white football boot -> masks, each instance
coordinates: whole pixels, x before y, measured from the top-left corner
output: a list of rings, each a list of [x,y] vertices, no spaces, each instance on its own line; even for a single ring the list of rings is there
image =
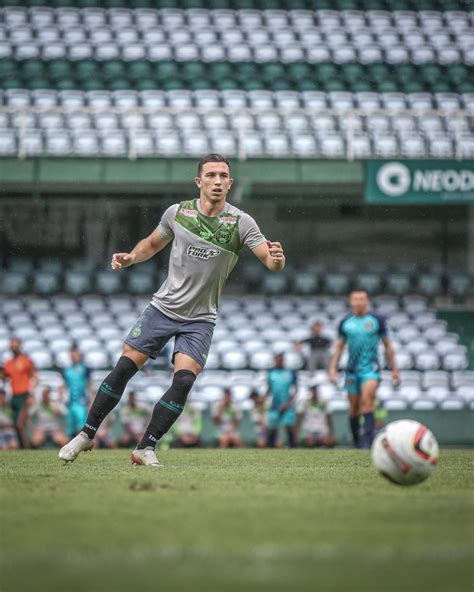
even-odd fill
[[[158,460],[155,454],[155,451],[150,447],[143,449],[135,449],[131,455],[131,459],[134,464],[155,467],[161,467],[163,466]]]
[[[90,451],[94,445],[94,440],[89,438],[84,432],[80,432],[79,434],[72,439],[69,443],[62,447],[59,453],[59,458],[67,462],[73,462],[78,456],[82,452]]]

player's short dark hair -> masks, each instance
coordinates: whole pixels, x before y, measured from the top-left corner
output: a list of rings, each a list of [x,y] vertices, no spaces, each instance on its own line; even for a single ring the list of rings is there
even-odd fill
[[[365,293],[369,298],[369,293],[367,289],[362,287],[353,287],[355,288],[351,289],[350,294],[357,292],[361,292]]]
[[[223,156],[219,154],[214,153],[204,156],[200,161],[198,167],[198,177],[202,176],[201,175],[202,169],[205,164],[211,162],[222,162],[226,163],[229,169],[229,174],[231,173],[231,169],[229,161]]]

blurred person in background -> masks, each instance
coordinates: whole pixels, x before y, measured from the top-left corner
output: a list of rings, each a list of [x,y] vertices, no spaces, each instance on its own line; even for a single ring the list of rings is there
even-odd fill
[[[312,325],[312,335],[306,339],[302,340],[296,344],[295,348],[299,353],[303,348],[304,344],[308,344],[309,348],[309,355],[307,361],[306,369],[312,374],[317,369],[325,369],[328,367],[330,359],[329,349],[331,344],[330,340],[322,334],[323,325],[319,320]]]
[[[240,420],[240,413],[232,401],[232,394],[230,388],[225,388],[222,400],[217,402],[212,413],[213,420],[217,427],[218,433],[218,442],[219,448],[227,448],[232,447],[243,448],[243,443],[239,432]]]
[[[34,448],[39,448],[48,442],[52,443],[58,446],[63,446],[67,441],[67,437],[64,431],[65,409],[58,401],[51,401],[51,391],[50,387],[44,387],[41,394],[41,400],[38,404],[33,403],[31,412],[32,434],[32,444]]]
[[[251,412],[251,418],[254,425],[256,436],[256,446],[259,448],[263,448],[267,446],[267,409],[265,396],[260,395],[257,391],[253,390],[249,396],[254,405]]]
[[[186,406],[186,407],[173,427],[174,435],[175,435],[174,444],[180,447],[194,447],[199,445],[202,428],[202,417],[201,412],[192,402]]]
[[[13,356],[5,360],[3,367],[3,374],[5,378],[9,380],[12,395],[10,400],[10,404],[12,409],[12,417],[18,436],[19,443],[21,448],[30,448],[30,444],[28,438],[26,430],[26,426],[28,419],[28,409],[32,392],[38,383],[36,371],[34,364],[30,358],[21,351],[21,341],[17,337],[13,337],[10,341],[10,349]]]
[[[285,428],[287,435],[288,446],[292,448],[296,446],[296,415],[295,404],[297,381],[297,376],[295,371],[284,367],[284,358],[283,354],[279,353],[274,357],[275,367],[268,374],[268,388],[267,395],[271,396],[267,418],[267,443],[269,447],[274,448],[277,444],[278,435],[280,428]]]
[[[339,326],[339,335],[329,369],[329,378],[333,383],[337,383],[338,369],[338,362],[347,343],[349,351],[349,357],[345,374],[345,386],[348,396],[350,408],[350,426],[353,438],[354,447],[370,448],[375,435],[375,425],[374,408],[377,388],[381,379],[378,351],[379,342],[381,339],[385,348],[386,357],[390,365],[394,384],[399,384],[400,377],[391,342],[387,335],[385,319],[368,311],[369,301],[367,290],[357,289],[351,292],[349,299],[351,313],[343,318]],[[360,432],[361,416],[363,416],[362,438]]]
[[[11,407],[8,402],[6,392],[4,389],[0,389],[0,449],[4,450],[7,449],[16,449],[19,447],[17,433],[16,431]]]
[[[71,365],[67,367],[63,370],[63,377],[65,384],[60,389],[60,394],[63,398],[66,387],[69,394],[69,398],[67,402],[67,425],[66,432],[69,437],[73,437],[80,431],[86,420],[89,400],[92,388],[89,368],[83,363],[81,352],[77,347],[73,346],[70,351],[71,361]]]
[[[136,393],[133,391],[129,391],[127,402],[120,410],[122,427],[122,430],[119,441],[120,445],[126,447],[136,445],[140,440],[148,421],[150,411],[148,406],[136,401]]]
[[[311,385],[311,395],[309,400],[305,401],[302,408],[301,429],[301,439],[303,444],[308,448],[317,447],[334,447],[336,441],[333,432],[332,418],[327,411],[325,403],[319,400],[318,389],[316,385]]]

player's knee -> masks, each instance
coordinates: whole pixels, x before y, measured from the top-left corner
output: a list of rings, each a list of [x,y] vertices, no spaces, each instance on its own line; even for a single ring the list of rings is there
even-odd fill
[[[196,379],[196,375],[192,372],[188,370],[179,370],[174,374],[173,381],[173,389],[175,389],[184,395],[187,395],[190,391]]]

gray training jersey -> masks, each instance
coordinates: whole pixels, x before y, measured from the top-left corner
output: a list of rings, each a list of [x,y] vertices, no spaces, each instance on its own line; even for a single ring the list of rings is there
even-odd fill
[[[182,321],[192,321],[197,320],[215,322],[221,293],[228,277],[238,259],[238,255],[244,244],[252,249],[266,241],[255,221],[252,217],[228,203],[218,216],[210,217],[204,215],[199,209],[198,199],[171,205],[165,212],[157,229],[161,237],[173,239],[167,278],[160,288],[154,295],[151,303],[164,314],[171,318]]]

